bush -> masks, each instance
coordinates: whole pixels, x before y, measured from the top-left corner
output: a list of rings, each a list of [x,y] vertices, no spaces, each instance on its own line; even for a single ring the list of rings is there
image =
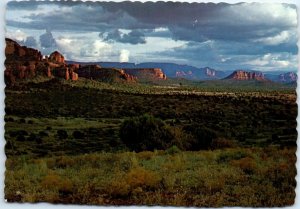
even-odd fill
[[[118,198],[123,197],[127,197],[130,192],[130,187],[124,179],[117,179],[108,184],[108,185],[106,189],[107,193],[113,197]]]
[[[50,131],[51,129],[52,131],[52,127],[48,126],[47,125],[46,130]]]
[[[27,124],[28,123],[29,124],[33,124],[34,123],[33,120],[28,120]]]
[[[85,135],[83,135],[85,134],[81,132],[76,130],[76,131],[73,132],[73,137],[76,139],[83,139]]]
[[[246,157],[238,160],[234,160],[230,163],[233,165],[240,168],[240,169],[245,172],[243,173],[250,175],[254,173],[257,167],[255,160],[249,157]]]
[[[167,154],[172,154],[170,155],[175,154],[181,152],[181,150],[175,145],[173,145],[173,146],[169,148],[165,151]]]
[[[57,133],[58,138],[61,139],[66,139],[68,136],[67,132],[64,130],[58,130]]]
[[[17,141],[21,141],[22,142],[26,141],[26,139],[24,135],[18,135],[16,138]]]
[[[30,141],[36,141],[37,140],[37,136],[35,134],[31,133],[28,138],[27,140]]]
[[[22,117],[19,121],[19,123],[26,123],[26,120],[23,118]]]
[[[148,170],[145,169],[141,167],[137,167],[130,170],[127,174],[125,178],[125,180],[132,190],[139,187],[145,189],[155,189],[159,187],[159,182],[160,184],[161,179],[158,174],[152,171]]]
[[[150,151],[144,151],[140,152],[136,154],[138,158],[144,160],[148,160],[152,159],[155,155],[155,153]]]
[[[19,130],[17,131],[13,131],[9,133],[10,137],[16,137],[20,135],[25,136],[29,135],[28,134],[28,132],[24,130]]]
[[[162,120],[146,114],[138,117],[134,117],[123,122],[120,129],[120,138],[129,149],[139,152],[140,151],[149,150],[153,151],[155,149],[165,149],[169,147],[173,138],[171,132],[167,126]]]
[[[14,122],[14,118],[8,117],[7,119],[6,117],[4,118],[5,122]]]
[[[230,148],[236,147],[236,145],[234,141],[223,138],[216,138],[218,139],[213,139],[212,142],[211,146],[213,150],[214,149]]]
[[[73,185],[71,181],[69,179],[63,178],[55,174],[48,174],[48,175],[44,177],[41,183],[42,187],[47,190],[52,190],[57,191],[60,193],[72,193],[73,189]]]
[[[69,157],[65,156],[62,156],[58,158],[55,161],[55,167],[57,168],[61,168],[63,169],[69,167],[74,166],[76,162],[75,160]]]
[[[40,137],[48,137],[50,135],[48,133],[44,131],[40,131],[39,134]]]
[[[212,142],[217,136],[216,132],[212,130],[205,127],[200,127],[200,125],[198,124],[194,124],[184,127],[184,131],[191,135],[192,137],[193,138],[189,140],[190,147],[187,149],[195,151],[197,150],[210,149],[212,146]]]

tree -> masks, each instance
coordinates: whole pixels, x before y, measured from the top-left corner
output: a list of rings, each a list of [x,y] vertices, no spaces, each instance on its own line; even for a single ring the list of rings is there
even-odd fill
[[[120,138],[129,149],[136,151],[150,150],[159,149],[167,149],[171,144],[173,137],[170,130],[167,126],[162,120],[146,114],[141,116],[131,118],[123,122],[120,129]]]
[[[209,149],[212,147],[212,143],[215,138],[217,138],[217,136],[216,132],[212,130],[205,127],[202,127],[198,124],[191,124],[193,125],[186,126],[184,129],[184,131],[192,136],[192,137],[189,141],[190,145],[189,150],[198,150]]]

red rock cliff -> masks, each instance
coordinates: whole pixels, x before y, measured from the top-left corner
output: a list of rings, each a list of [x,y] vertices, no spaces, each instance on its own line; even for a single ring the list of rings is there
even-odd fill
[[[250,72],[242,70],[237,70],[232,73],[232,74],[227,77],[227,79],[242,80],[258,80],[260,81],[265,80],[264,75],[262,72]]]
[[[138,78],[142,78],[143,79],[147,78],[152,79],[159,79],[166,80],[167,78],[166,76],[160,68],[133,68],[129,69],[123,69],[125,73],[129,74]]]

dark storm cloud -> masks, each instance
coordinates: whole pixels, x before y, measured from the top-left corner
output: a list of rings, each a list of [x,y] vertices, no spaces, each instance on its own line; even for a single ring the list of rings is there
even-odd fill
[[[83,2],[79,1],[43,2],[29,1],[31,2],[8,2],[8,10],[16,12],[23,10],[29,11],[25,21],[21,22],[14,19],[7,19],[7,25],[22,28],[43,30],[47,28],[53,31],[68,31],[72,33],[85,32],[98,32],[100,37],[107,42],[138,44],[145,44],[148,37],[164,37],[187,42],[184,46],[160,52],[154,55],[182,59],[199,63],[211,63],[218,62],[222,64],[238,65],[245,57],[262,56],[269,53],[288,53],[294,55],[298,53],[297,42],[297,21],[296,6],[287,4],[276,4],[242,3],[233,5],[224,3],[215,4],[209,3],[149,2],[144,3],[138,2]],[[48,44],[46,40],[41,41],[44,47],[49,46],[55,42],[51,33],[47,33],[43,36],[51,39]],[[37,8],[45,6],[47,11],[40,12]],[[227,60],[226,57],[233,57]],[[124,30],[129,32],[124,34]]]
[[[99,35],[103,40],[111,42],[129,43],[132,44],[142,44],[146,43],[145,37],[144,33],[138,30],[133,30],[127,34],[121,32],[117,29],[116,29],[109,32],[104,33],[100,33]]]
[[[8,19],[7,24],[11,26],[40,29],[46,25],[51,26],[51,30],[95,31],[102,32],[115,29],[152,29],[160,27],[164,27],[170,30],[172,38],[179,40],[197,41],[201,42],[212,39],[230,40],[241,41],[275,35],[280,31],[289,29],[296,26],[294,23],[282,18],[274,16],[269,12],[265,17],[263,12],[255,11],[253,8],[261,9],[259,5],[243,4],[232,5],[223,3],[217,4],[208,3],[208,4],[199,3],[149,2],[144,3],[136,2],[123,2],[119,3],[113,2],[75,3],[68,2],[38,3],[28,2],[28,4],[33,6],[46,4],[60,6],[68,5],[69,9],[57,8],[47,14],[43,13],[37,13],[25,16],[32,21],[20,24]],[[21,7],[17,4],[9,3],[9,8]],[[249,15],[241,14],[236,10],[241,10],[241,13],[250,11]],[[284,5],[284,7],[294,9],[293,5]],[[129,43],[135,34],[130,35],[128,38]],[[21,5],[27,5],[24,1]]]
[[[171,57],[179,60],[179,59],[188,61],[189,64],[196,66],[208,66],[213,67],[217,69],[230,70],[234,70],[241,67],[241,63],[245,63],[252,59],[258,59],[268,54],[272,53],[274,58],[279,57],[283,60],[288,61],[292,63],[292,57],[297,55],[290,52],[291,48],[286,48],[287,52],[282,53],[282,48],[278,47],[278,49],[275,48],[278,46],[266,46],[259,44],[251,44],[247,42],[243,43],[230,41],[231,42],[221,41],[213,41],[209,40],[201,43],[197,42],[190,42],[186,45],[161,52],[154,52],[153,55],[160,57]],[[242,66],[253,70],[253,65],[247,64],[242,64]],[[276,66],[272,65],[278,69],[285,67]],[[293,50],[297,51],[297,46],[294,46]],[[292,67],[288,67],[292,70],[296,70]],[[273,60],[270,59],[270,65]],[[277,62],[275,60],[273,64]],[[267,66],[269,64],[264,64]]]
[[[56,46],[56,42],[54,38],[53,37],[52,33],[47,28],[46,33],[42,34],[40,37],[40,41],[41,47],[46,48],[51,48]]]
[[[31,0],[33,1],[14,1],[8,2],[7,7],[8,10],[16,10],[20,9],[25,10],[32,10],[37,8],[39,4],[37,1]]]

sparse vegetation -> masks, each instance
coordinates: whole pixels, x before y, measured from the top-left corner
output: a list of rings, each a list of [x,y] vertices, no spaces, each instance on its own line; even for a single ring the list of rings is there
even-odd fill
[[[135,153],[131,152],[117,153],[106,153],[34,159],[22,157],[8,159],[6,163],[6,177],[5,198],[10,202],[35,202],[44,201],[60,203],[101,204],[108,205],[112,204],[119,205],[136,204],[211,207],[234,206],[269,207],[290,205],[294,203],[295,193],[294,188],[296,184],[295,177],[296,171],[295,164],[296,160],[295,149],[261,148],[239,148],[210,151],[186,152],[173,152],[176,148],[173,149],[171,156],[169,151],[160,151]]]
[[[6,89],[5,152],[8,158],[6,162],[5,197],[9,202],[42,202],[117,205],[165,205],[210,207],[233,206],[265,207],[290,205],[294,204],[296,181],[295,154],[297,134],[296,129],[297,106],[295,102],[295,91],[290,88],[279,89],[274,87],[267,90],[263,87],[251,88],[246,86],[232,87],[202,83],[187,84],[183,80],[180,86],[172,86],[174,81],[166,81],[167,84],[152,85],[138,84],[110,84],[80,79],[77,83],[61,80],[50,80],[31,83],[25,82]]]

